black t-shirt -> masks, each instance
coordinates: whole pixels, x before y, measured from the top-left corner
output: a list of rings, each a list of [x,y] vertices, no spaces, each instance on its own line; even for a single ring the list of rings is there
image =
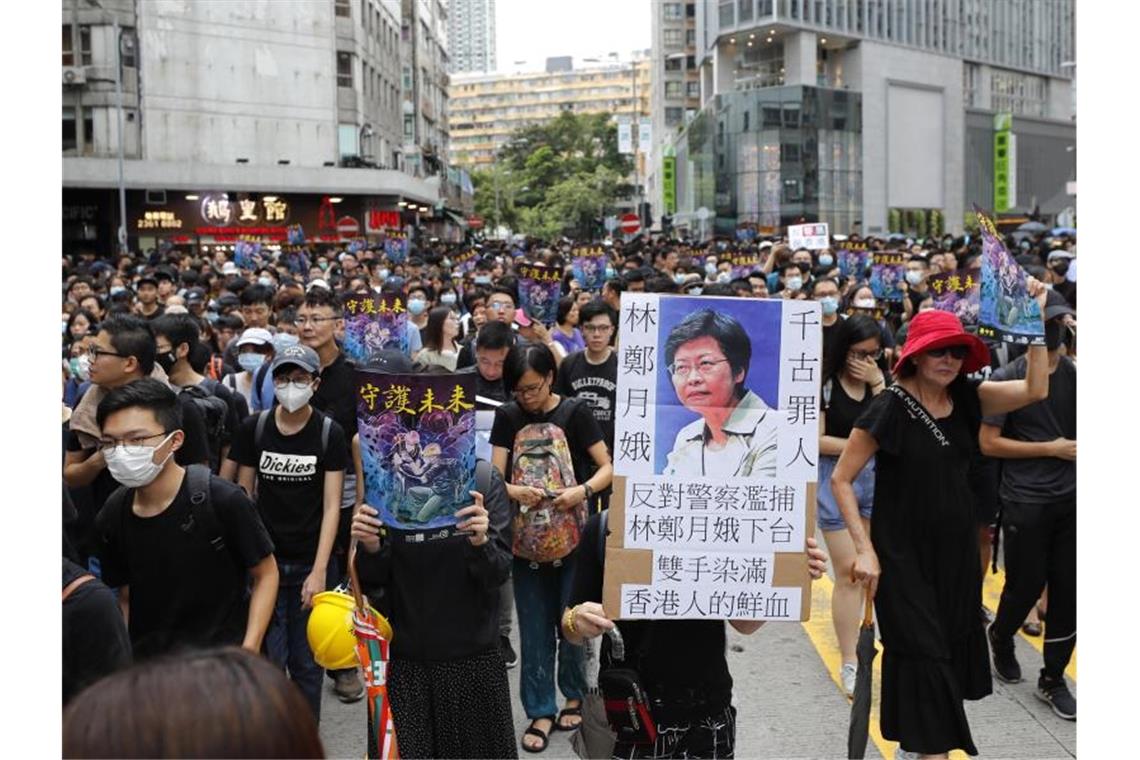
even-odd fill
[[[325,472],[344,471],[348,464],[347,446],[343,430],[334,420],[330,430],[327,449],[322,456],[321,440],[322,414],[314,411],[301,431],[292,435],[281,435],[276,422],[276,413],[271,413],[266,422],[260,444],[255,444],[255,429],[259,415],[251,415],[242,423],[228,456],[240,465],[255,467],[257,481],[257,508],[273,540],[278,560],[294,563],[312,563],[316,555],[323,512]]]
[[[1046,399],[1006,414],[986,417],[984,422],[1001,428],[1004,437],[1026,442],[1046,442],[1059,438],[1076,439],[1076,402],[1077,384],[1076,365],[1067,357],[1061,355],[1056,369],[1049,377],[1049,394]],[[1076,462],[1053,457],[1011,458],[1002,460],[1001,498],[1007,501],[1031,503],[1045,503],[1068,498],[1076,492]],[[1027,358],[1023,357],[992,373],[993,381],[1025,379],[1027,370]]]
[[[828,392],[824,394],[825,430],[825,435],[841,438],[848,438],[856,420],[860,417],[869,405],[873,397],[870,385],[865,383],[863,398],[857,401],[851,398],[844,388],[838,377],[831,379],[825,387]]]
[[[75,588],[62,604],[62,687],[64,704],[90,684],[119,669],[129,666],[131,659],[131,644],[116,596],[106,585],[97,580],[90,580]],[[84,568],[65,557],[63,563],[62,589],[87,573]]]
[[[830,348],[833,340],[838,328],[845,317],[841,314],[832,325],[822,325],[822,346],[823,356],[826,357],[830,355]]]
[[[129,493],[119,516],[119,525],[110,525],[112,515],[105,509],[98,519],[103,580],[109,587],[130,586],[129,630],[136,658],[163,653],[182,647],[241,645],[248,617],[247,572],[275,549],[249,498],[238,486],[213,476],[210,480],[210,501],[227,548],[218,553],[210,543],[210,536],[193,524],[187,481],[185,475],[176,497],[162,513],[149,518],[138,517],[132,510],[133,492]],[[107,541],[108,532],[117,538]]]
[[[725,623],[721,621],[699,620],[616,621],[625,646],[624,666],[636,668],[651,699],[663,699],[665,703],[661,710],[654,704],[654,717],[658,722],[666,724],[692,717],[694,711],[683,702],[689,689],[703,695],[710,713],[731,703],[732,680],[725,655],[726,643]],[[593,515],[586,523],[578,549],[578,557],[568,606],[575,606],[587,601],[602,602],[604,561],[600,555],[600,515]],[[603,667],[622,664],[612,662],[609,638],[602,636],[601,659]]]
[[[505,403],[510,399],[509,395],[506,391],[503,379],[492,381],[487,380],[480,374],[476,367],[476,394],[501,403]]]
[[[502,447],[513,453],[516,434],[528,424],[552,422],[565,416],[565,424],[562,425],[570,452],[576,481],[581,486],[596,469],[588,449],[603,439],[602,431],[589,408],[584,402],[562,396],[557,407],[547,413],[530,414],[521,409],[516,400],[497,408],[490,438],[491,447]],[[511,483],[512,458],[509,453],[506,469],[506,482]],[[563,409],[568,404],[570,408]]]
[[[321,371],[319,386],[312,396],[311,403],[314,408],[329,415],[341,428],[347,441],[357,434],[356,402],[354,379],[354,367],[346,358],[342,351],[332,363]]]
[[[603,438],[612,457],[614,443],[614,412],[616,405],[617,367],[617,351],[611,351],[607,361],[597,365],[591,364],[586,358],[585,350],[568,355],[559,368],[554,391],[560,395],[585,400],[590,407],[603,432]]]

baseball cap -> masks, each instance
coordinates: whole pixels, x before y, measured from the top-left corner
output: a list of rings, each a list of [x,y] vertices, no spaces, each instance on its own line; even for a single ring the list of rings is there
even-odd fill
[[[141,277],[140,277],[136,284],[136,288],[141,288],[145,284],[149,284],[153,285],[157,287],[157,280],[155,276],[151,274],[145,274]]]
[[[328,283],[323,279],[318,278],[311,281],[306,288],[306,292],[310,291],[315,288],[319,287],[327,290],[331,289]]]
[[[1054,250],[1049,253],[1048,260],[1052,260],[1062,258],[1071,260],[1075,258],[1075,256],[1072,252],[1064,250]]]
[[[529,327],[532,325],[532,321],[522,308],[517,308],[515,314],[515,318],[514,320],[517,325],[521,327]]]
[[[1076,316],[1076,311],[1071,308],[1065,298],[1059,293],[1053,290],[1049,290],[1046,295],[1046,305],[1044,311],[1044,317],[1046,321],[1051,320],[1066,314]]]
[[[397,350],[386,349],[371,353],[361,369],[381,372],[406,374],[414,371],[414,365],[407,355]]]
[[[205,301],[205,291],[201,288],[195,287],[187,290],[185,297],[186,303],[201,302]]]
[[[236,275],[240,273],[238,268],[235,262],[231,261],[226,261],[222,267],[222,274],[227,275]]]
[[[313,374],[319,374],[320,368],[320,362],[317,353],[311,348],[304,345],[298,344],[284,348],[274,359],[271,366],[271,372],[275,372],[279,367],[290,365],[299,367]]]
[[[272,341],[272,334],[267,330],[263,328],[248,328],[242,332],[237,342],[238,347],[245,345],[271,345]]]

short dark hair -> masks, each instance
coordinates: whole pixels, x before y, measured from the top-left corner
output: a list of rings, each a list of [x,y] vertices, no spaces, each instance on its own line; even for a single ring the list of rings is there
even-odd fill
[[[711,337],[716,341],[729,362],[733,375],[744,370],[746,378],[751,359],[751,341],[747,333],[737,320],[725,314],[708,309],[703,309],[692,313],[672,328],[665,344],[665,366],[671,366],[678,349],[687,342],[704,337]],[[744,384],[743,379],[736,387],[737,393],[743,395]]]
[[[577,297],[570,295],[566,295],[559,299],[556,317],[557,324],[563,324],[574,307],[577,302]]]
[[[112,389],[100,402],[96,411],[96,422],[101,429],[110,415],[124,409],[136,407],[150,410],[165,434],[180,429],[182,425],[182,415],[177,396],[169,386],[158,380],[151,378],[143,378]]]
[[[482,300],[485,305],[488,294],[487,290],[477,286],[466,290],[465,291],[462,299],[465,310],[469,313],[474,311],[476,301]]]
[[[240,331],[245,324],[239,315],[231,313],[232,314],[224,314],[219,316],[215,324],[215,330],[228,329],[236,331]]]
[[[737,289],[728,283],[716,282],[705,284],[702,288],[701,296],[717,296],[738,297]]]
[[[242,306],[250,306],[258,304],[264,304],[272,308],[273,301],[275,296],[275,291],[272,287],[256,284],[245,288],[240,295],[240,302]]]
[[[640,282],[646,280],[646,276],[644,272],[640,267],[626,272],[623,276],[626,284],[633,282]]]
[[[151,659],[108,676],[99,686],[80,693],[67,707],[63,715],[62,752],[65,757],[251,757],[306,758],[325,756],[316,722],[300,691],[290,684],[284,673],[261,655],[234,647],[190,651]],[[187,697],[187,705],[177,710],[169,709],[170,702]]]
[[[645,291],[652,293],[678,293],[678,288],[677,284],[672,277],[660,275],[655,275],[646,280]]]
[[[505,389],[509,393],[513,392],[518,382],[526,371],[531,370],[542,376],[551,375],[551,384],[557,381],[557,364],[552,352],[546,345],[530,343],[516,343],[510,350],[504,362],[503,377]]]
[[[510,326],[496,320],[488,320],[478,331],[475,342],[475,349],[492,350],[500,350],[504,348],[509,348],[515,343],[514,332]]]
[[[810,293],[814,295],[817,288],[821,283],[832,283],[839,289],[839,283],[835,278],[822,277],[812,281],[810,285]]]
[[[154,333],[166,337],[170,342],[173,350],[183,343],[188,345],[188,355],[193,352],[199,342],[200,329],[198,320],[191,314],[175,313],[177,314],[164,314],[153,321],[152,326]]]
[[[594,318],[600,315],[607,317],[613,326],[617,327],[618,321],[618,314],[603,299],[596,297],[580,307],[579,316],[579,324],[585,324]]]
[[[606,288],[608,288],[616,294],[619,295],[627,289],[625,281],[620,277],[613,277],[606,280],[603,286],[603,293]]]
[[[341,299],[332,291],[328,289],[319,287],[311,287],[306,294],[303,305],[312,308],[326,306],[333,310],[335,315],[340,316],[343,312],[343,305]]]
[[[149,375],[153,370],[156,352],[155,338],[151,326],[142,318],[127,314],[117,314],[103,321],[100,325],[100,332],[106,332],[110,337],[110,341],[116,352],[123,356],[136,358],[143,376]]]

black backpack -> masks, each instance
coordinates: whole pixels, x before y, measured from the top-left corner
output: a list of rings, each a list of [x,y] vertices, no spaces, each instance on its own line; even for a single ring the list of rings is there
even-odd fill
[[[190,517],[181,527],[184,532],[196,531],[205,538],[216,552],[224,551],[226,547],[221,526],[212,505],[210,494],[211,471],[205,465],[196,464],[186,466],[186,482],[190,496]],[[104,541],[111,546],[116,546],[125,534],[125,520],[133,502],[134,490],[125,486],[119,486],[107,499],[96,520]]]
[[[205,423],[211,468],[216,471],[220,458],[222,446],[230,439],[227,424],[230,408],[229,404],[223,399],[199,386],[189,386],[180,389],[179,393],[192,401],[201,413]]]

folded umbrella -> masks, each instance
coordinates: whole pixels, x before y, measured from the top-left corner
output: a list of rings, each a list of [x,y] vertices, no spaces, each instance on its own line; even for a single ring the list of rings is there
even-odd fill
[[[367,756],[368,760],[396,760],[398,753],[395,731],[386,684],[386,672],[392,631],[387,621],[372,610],[363,595],[355,564],[357,544],[353,539],[348,558],[349,572],[355,605],[353,616],[354,633],[357,639],[357,654],[364,678],[368,711],[368,735]]]
[[[873,662],[877,652],[875,644],[875,628],[873,620],[873,605],[869,587],[867,588],[865,599],[865,612],[857,645],[857,669],[856,680],[853,692],[848,739],[848,759],[860,760],[864,758],[868,739],[872,693],[872,672]]]

